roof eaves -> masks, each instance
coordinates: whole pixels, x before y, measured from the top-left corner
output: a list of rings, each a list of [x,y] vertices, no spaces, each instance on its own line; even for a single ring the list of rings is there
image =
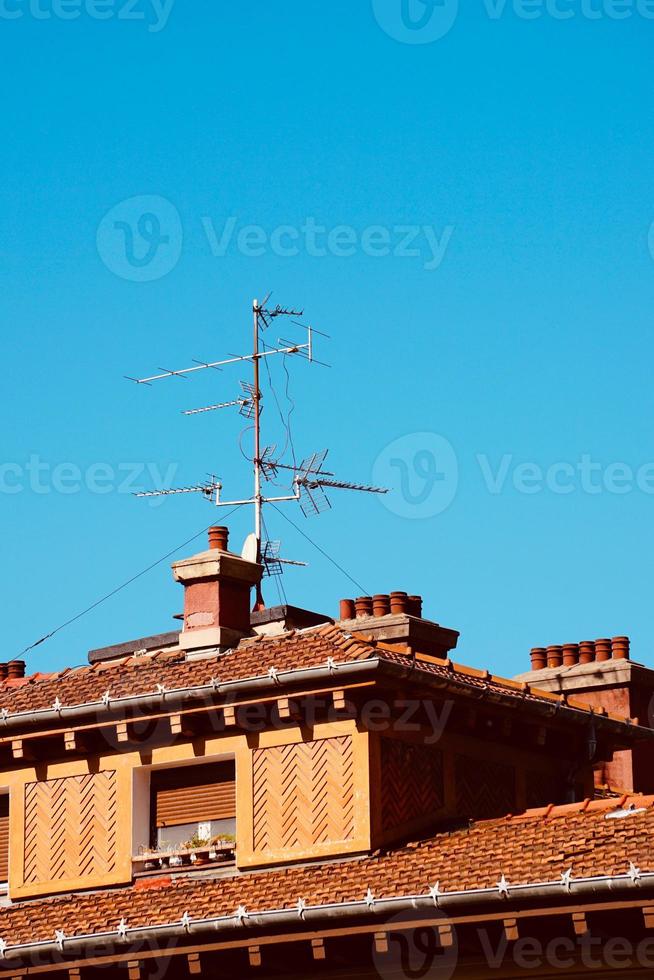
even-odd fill
[[[427,887],[426,892],[386,898],[376,898],[370,887],[362,900],[308,905],[300,895],[291,906],[249,912],[245,905],[240,905],[233,914],[207,918],[194,918],[186,910],[178,920],[156,925],[131,927],[123,918],[115,930],[67,936],[64,921],[54,938],[13,945],[0,938],[0,956],[4,962],[14,960],[25,962],[30,956],[48,954],[56,955],[80,953],[101,941],[119,946],[146,940],[155,941],[159,938],[190,937],[205,933],[240,932],[245,929],[269,930],[304,923],[322,923],[326,920],[383,917],[407,911],[447,911],[473,906],[501,906],[509,899],[518,902],[538,900],[595,898],[611,895],[620,890],[647,897],[654,886],[654,872],[644,872],[632,864],[625,874],[574,878],[570,869],[557,880],[512,884],[503,875],[494,887],[464,889],[450,892],[441,890],[439,883]]]

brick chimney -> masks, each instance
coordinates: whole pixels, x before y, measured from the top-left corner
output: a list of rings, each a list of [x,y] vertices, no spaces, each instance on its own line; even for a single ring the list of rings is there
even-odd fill
[[[514,678],[548,691],[576,696],[593,706],[630,718],[637,719],[642,726],[654,728],[654,670],[631,660],[629,637],[622,636],[609,639],[588,640],[546,648],[536,647],[531,652],[531,670]],[[611,762],[601,764],[595,771],[596,785],[601,786],[608,784],[617,789],[629,792],[654,793],[654,744],[647,742],[634,745],[633,749],[616,751]]]
[[[196,651],[213,648],[227,649],[237,644],[241,638],[251,633],[250,621],[251,589],[260,583],[263,569],[261,565],[247,560],[228,551],[228,528],[214,527],[209,530],[209,550],[172,564],[175,581],[184,584],[184,627],[179,639],[181,648],[188,651]]]
[[[410,649],[419,656],[441,659],[447,658],[450,651],[456,647],[459,636],[458,632],[422,617],[422,597],[408,594],[399,590],[386,594],[377,594],[371,597],[363,596],[353,599],[341,599],[340,606],[339,624],[353,634],[367,636],[403,651]]]

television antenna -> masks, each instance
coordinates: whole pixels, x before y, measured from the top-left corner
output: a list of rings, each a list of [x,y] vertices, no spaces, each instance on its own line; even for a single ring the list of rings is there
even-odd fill
[[[287,565],[301,566],[305,564],[281,558],[279,541],[262,541],[264,505],[296,501],[307,518],[331,508],[325,489],[339,489],[376,494],[386,494],[388,489],[338,480],[334,473],[324,468],[328,450],[315,452],[298,463],[291,465],[276,459],[276,446],[262,447],[261,419],[263,398],[260,383],[260,369],[264,359],[278,355],[301,357],[311,363],[326,365],[314,357],[314,335],[327,336],[297,321],[303,317],[303,311],[278,306],[268,307],[269,294],[263,302],[253,300],[253,345],[251,353],[232,356],[216,361],[194,361],[192,366],[176,370],[160,368],[160,373],[144,378],[127,378],[136,384],[149,386],[161,380],[172,378],[186,379],[206,370],[220,370],[230,365],[251,363],[253,372],[252,382],[240,381],[241,394],[235,398],[203,407],[187,409],[182,414],[192,416],[235,407],[243,417],[253,422],[253,492],[250,497],[228,501],[221,499],[222,483],[213,474],[207,482],[187,487],[136,493],[141,498],[197,493],[210,500],[218,507],[252,506],[254,511],[254,530],[246,542],[249,559],[263,564],[265,573],[271,576],[280,576]],[[288,318],[306,330],[306,340],[301,343],[279,337],[274,348],[262,342],[262,330],[269,328],[278,317]],[[273,481],[281,469],[292,474],[290,492],[273,497],[263,492],[263,481]],[[258,592],[256,605],[263,605],[262,595]]]

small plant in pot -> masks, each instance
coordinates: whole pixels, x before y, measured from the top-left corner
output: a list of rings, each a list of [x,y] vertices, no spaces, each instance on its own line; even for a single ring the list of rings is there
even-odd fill
[[[202,837],[196,832],[190,839],[183,844],[183,848],[191,852],[190,859],[192,864],[202,864],[207,863],[207,859],[206,855],[199,855],[195,852],[199,850],[206,850],[210,843],[209,839]]]
[[[211,848],[209,855],[210,860],[216,860],[219,856],[224,857],[224,850],[230,850],[235,851],[236,837],[231,834],[220,834],[211,838],[210,844]]]

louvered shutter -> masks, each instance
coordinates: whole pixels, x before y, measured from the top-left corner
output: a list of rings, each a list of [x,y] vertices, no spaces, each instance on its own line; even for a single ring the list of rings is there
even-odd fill
[[[6,882],[8,878],[9,827],[9,797],[7,793],[0,796],[0,882]]]
[[[234,763],[226,762],[178,768],[160,772],[153,772],[151,780],[152,802],[152,811],[156,828],[168,827],[233,818],[236,814],[235,781]]]

